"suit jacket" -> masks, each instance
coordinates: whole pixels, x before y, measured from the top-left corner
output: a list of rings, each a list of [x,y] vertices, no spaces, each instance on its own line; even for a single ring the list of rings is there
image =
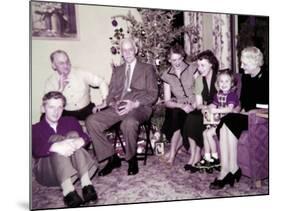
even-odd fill
[[[143,63],[137,61],[133,74],[130,87],[131,91],[127,92],[122,99],[126,99],[134,101],[138,100],[140,102],[140,106],[151,107],[157,100],[158,96],[158,92],[157,79],[155,71],[152,65]],[[111,102],[117,101],[121,99],[122,92],[124,88],[125,82],[125,74],[126,64],[124,64],[115,68],[114,67],[109,87],[109,93],[106,100],[107,104]]]

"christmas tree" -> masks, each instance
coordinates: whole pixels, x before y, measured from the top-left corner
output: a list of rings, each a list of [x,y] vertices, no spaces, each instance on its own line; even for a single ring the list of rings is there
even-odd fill
[[[190,25],[188,26],[174,27],[175,19],[176,15],[180,13],[179,11],[167,10],[145,9],[141,9],[137,9],[141,16],[141,21],[137,21],[130,11],[129,11],[127,15],[117,15],[112,17],[112,24],[115,29],[114,34],[110,39],[112,43],[111,50],[112,54],[120,54],[119,43],[121,39],[125,37],[130,36],[136,41],[139,50],[138,54],[138,58],[140,61],[152,64],[157,68],[158,73],[159,73],[167,69],[169,65],[167,59],[168,51],[172,43],[178,42],[183,39],[184,32],[185,33],[193,38],[192,41],[198,39],[199,33],[196,27]],[[126,20],[128,27],[125,32],[123,28],[118,28],[118,19]]]
[[[137,21],[130,11],[129,11],[127,15],[117,15],[112,17],[112,25],[114,28],[114,34],[110,39],[112,44],[111,51],[112,54],[120,54],[120,40],[126,37],[131,37],[135,40],[138,47],[138,59],[143,62],[153,64],[157,72],[158,76],[170,66],[167,58],[170,46],[176,42],[178,42],[183,45],[184,41],[183,40],[184,34],[190,38],[191,46],[196,43],[199,38],[199,33],[196,27],[191,25],[183,26],[183,16],[182,19],[182,24],[176,27],[177,23],[176,17],[182,12],[170,10],[140,9],[140,8],[136,10],[140,13],[141,21]],[[163,106],[156,106],[154,112],[152,123],[157,129],[153,132],[157,133],[162,126],[164,119],[164,110]],[[163,89],[163,84],[159,76],[158,80],[159,92],[159,98],[160,100],[164,98]],[[118,26],[119,19],[126,21],[128,27],[124,30],[123,28]],[[188,55],[187,60],[192,60],[193,55]]]

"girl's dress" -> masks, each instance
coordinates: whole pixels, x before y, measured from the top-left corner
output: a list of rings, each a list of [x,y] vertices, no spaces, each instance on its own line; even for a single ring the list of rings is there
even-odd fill
[[[246,112],[250,110],[255,109],[257,104],[268,104],[269,100],[269,81],[268,72],[263,68],[258,75],[253,78],[249,75],[243,74],[242,77],[242,86],[240,99],[241,105],[241,109],[244,109]],[[238,140],[243,130],[248,130],[248,116],[243,114],[237,113],[229,113],[221,119],[221,121],[216,130],[218,137],[219,135],[219,131],[223,124],[225,124],[236,137]]]

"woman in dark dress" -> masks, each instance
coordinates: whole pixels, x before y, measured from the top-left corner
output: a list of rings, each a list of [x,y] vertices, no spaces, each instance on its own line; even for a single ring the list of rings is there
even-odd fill
[[[246,47],[241,53],[241,68],[244,69],[244,73],[242,77],[242,86],[240,99],[241,103],[241,113],[231,113],[222,118],[221,122],[217,128],[217,132],[220,138],[221,166],[220,175],[210,185],[210,189],[221,189],[227,184],[233,186],[235,180],[239,182],[242,173],[237,162],[237,146],[239,138],[243,130],[248,130],[248,116],[249,112],[256,112],[256,104],[268,104],[269,96],[269,81],[268,72],[262,67],[263,63],[263,56],[260,50],[255,47]]]
[[[203,145],[203,132],[204,128],[203,121],[203,116],[201,111],[204,106],[208,105],[213,102],[213,98],[217,91],[215,87],[216,76],[218,71],[219,65],[218,61],[212,51],[208,50],[202,52],[197,56],[198,69],[200,76],[196,77],[194,92],[196,96],[196,110],[190,113],[185,120],[182,132],[183,139],[183,143],[186,149],[190,148],[191,155],[189,161],[184,167],[186,171],[190,170],[192,174],[199,169],[193,166],[201,159],[200,152]]]
[[[165,120],[161,132],[166,135],[166,138],[171,141],[171,150],[164,155],[162,160],[169,165],[173,164],[175,157],[178,151],[183,144],[182,141],[182,137],[180,132],[183,126],[185,119],[189,112],[193,111],[195,106],[195,96],[193,91],[194,87],[194,73],[196,70],[196,66],[187,64],[184,61],[185,53],[183,49],[179,44],[175,44],[175,45],[171,47],[169,54],[169,60],[171,67],[162,73],[161,78],[164,83],[164,100],[166,111]]]

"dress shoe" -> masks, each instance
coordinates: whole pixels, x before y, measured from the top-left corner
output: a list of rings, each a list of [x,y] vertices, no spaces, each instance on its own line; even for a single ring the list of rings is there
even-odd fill
[[[200,170],[200,169],[193,166],[194,165],[186,164],[184,167],[185,171],[191,171],[189,172],[194,173]]]
[[[222,180],[218,180],[217,178],[210,184],[209,188],[212,189],[216,190],[224,188],[225,185],[228,184],[232,187],[233,187],[234,183],[234,178],[233,174],[229,172]]]
[[[212,165],[214,167],[219,167],[220,165],[220,160],[221,159],[217,158],[212,157],[213,160]]]
[[[112,171],[114,168],[118,168],[121,167],[121,159],[115,154],[108,159],[108,163],[106,165],[98,174],[99,176],[103,176],[107,175],[112,172]]]
[[[200,171],[200,169],[196,167],[191,165],[190,169],[190,173],[193,173],[191,174],[198,172],[196,171]]]
[[[233,176],[237,183],[238,181],[239,183],[240,177],[241,179],[242,173],[241,168],[239,168],[233,175]]]
[[[137,157],[135,156],[128,161],[129,165],[128,170],[128,175],[133,175],[137,174],[139,170],[138,165]]]
[[[191,169],[192,165],[188,164],[187,163],[184,167],[185,171],[189,171]]]
[[[86,186],[82,188],[82,192],[85,204],[86,203],[91,201],[95,203],[96,201],[97,203],[98,196],[97,198],[97,194],[93,186],[94,185],[90,185]]]
[[[79,207],[82,203],[83,205],[83,201],[76,191],[73,191],[69,193],[64,197],[63,201],[64,200],[65,205],[72,208],[77,207]]]
[[[195,167],[200,168],[212,168],[219,167],[220,165],[220,160],[212,157],[211,160],[207,160],[207,159],[203,158],[198,162],[195,164]]]

